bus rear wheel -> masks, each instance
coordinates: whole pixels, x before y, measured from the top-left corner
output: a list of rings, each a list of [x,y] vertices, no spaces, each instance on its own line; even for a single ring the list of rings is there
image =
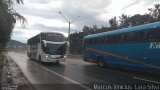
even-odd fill
[[[105,62],[103,57],[99,57],[98,60],[98,66],[103,68],[104,66],[105,68]]]

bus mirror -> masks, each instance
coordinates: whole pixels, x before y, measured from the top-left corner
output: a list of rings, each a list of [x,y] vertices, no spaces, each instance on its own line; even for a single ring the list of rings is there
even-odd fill
[[[44,40],[42,40],[44,44],[44,47],[47,47],[46,41]]]

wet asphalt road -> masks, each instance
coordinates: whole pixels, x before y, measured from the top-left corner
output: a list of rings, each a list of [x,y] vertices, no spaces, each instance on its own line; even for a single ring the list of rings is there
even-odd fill
[[[159,75],[155,75],[151,74],[128,70],[118,69],[112,68],[106,67],[108,68],[101,68],[97,67],[97,65],[90,63],[82,61],[84,60],[72,59],[67,59],[67,61],[65,62],[63,62],[59,65],[53,64],[55,63],[47,64],[41,64],[37,61],[33,60],[29,60],[26,54],[22,54],[13,52],[10,52],[8,55],[14,60],[31,83],[35,86],[37,90],[80,90],[95,89],[94,85],[99,85],[101,84],[106,85],[110,85],[117,84],[117,85],[121,84],[125,85],[130,84],[158,84],[156,83],[160,84],[160,79]]]

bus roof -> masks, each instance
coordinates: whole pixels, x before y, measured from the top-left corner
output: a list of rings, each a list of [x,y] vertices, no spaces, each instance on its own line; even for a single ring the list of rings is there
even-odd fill
[[[51,33],[60,34],[64,36],[64,37],[66,36],[62,33],[60,32],[41,32],[32,37],[28,39],[28,40],[33,38],[34,37],[35,37],[40,34]]]
[[[41,34],[51,33],[60,34],[64,36],[66,38],[64,34],[60,32],[40,32],[40,33],[35,35],[35,36],[32,37],[27,40],[27,43],[32,39]]]
[[[106,32],[104,32],[96,34],[89,35],[84,37],[86,39],[94,38],[99,37],[101,37],[109,35],[113,35],[125,33],[130,32],[136,31],[140,31],[153,28],[157,28],[160,27],[160,22],[156,22],[154,23],[146,24],[132,27],[120,29],[115,30]]]

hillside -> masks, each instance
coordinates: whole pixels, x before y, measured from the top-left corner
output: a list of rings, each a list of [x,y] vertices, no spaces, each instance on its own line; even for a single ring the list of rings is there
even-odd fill
[[[25,46],[26,44],[15,40],[11,40],[8,42],[8,46],[18,45],[19,46]]]
[[[14,40],[10,40],[7,45],[7,49],[10,51],[21,52],[25,52],[27,49],[27,44]]]

